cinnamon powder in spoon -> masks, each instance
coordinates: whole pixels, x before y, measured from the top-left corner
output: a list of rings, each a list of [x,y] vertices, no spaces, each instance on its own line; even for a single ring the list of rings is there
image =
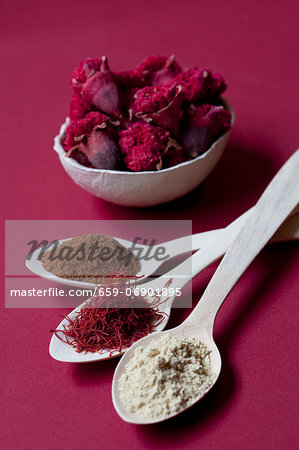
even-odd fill
[[[119,274],[121,270],[122,275],[134,276],[140,271],[141,267],[139,262],[131,252],[112,237],[94,234],[75,237],[58,245],[58,241],[50,246],[46,252],[41,251],[39,258],[41,261],[45,270],[59,277],[68,279],[93,283],[101,283],[105,277]]]

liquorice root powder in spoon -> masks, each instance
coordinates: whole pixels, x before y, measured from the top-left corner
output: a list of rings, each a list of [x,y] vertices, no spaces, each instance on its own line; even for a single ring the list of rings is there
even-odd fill
[[[163,418],[180,411],[191,405],[196,398],[203,395],[212,384],[215,377],[211,370],[209,351],[205,345],[197,339],[185,337],[178,338],[165,334],[145,347],[138,347],[126,366],[126,372],[119,378],[119,391],[121,400],[130,413],[134,413],[145,419]]]
[[[93,283],[102,283],[105,277],[115,275],[121,272],[123,275],[134,276],[140,271],[141,267],[139,262],[131,252],[112,237],[94,234],[75,237],[58,245],[52,245],[51,249],[41,253],[40,259],[45,270],[59,277],[68,279]]]

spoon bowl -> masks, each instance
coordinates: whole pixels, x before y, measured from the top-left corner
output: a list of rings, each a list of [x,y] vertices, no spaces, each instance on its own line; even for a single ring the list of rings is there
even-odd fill
[[[166,334],[178,338],[185,336],[188,337],[195,337],[203,343],[208,348],[211,353],[209,354],[211,365],[213,369],[213,383],[205,390],[204,394],[194,398],[194,400],[192,404],[184,408],[184,410],[167,415],[167,420],[179,414],[188,409],[207,394],[216,382],[221,372],[221,355],[212,337],[207,330],[201,329],[196,333],[196,336],[191,336],[186,334],[181,326],[169,330],[160,332],[156,332],[141,339],[132,345],[129,351],[124,354],[116,368],[114,373],[112,385],[112,399],[114,407],[119,416],[125,421],[129,423],[140,424],[152,424],[161,422],[165,420],[164,417],[149,419],[145,419],[127,410],[120,398],[120,394],[119,390],[118,381],[122,375],[126,373],[126,367],[135,351],[139,347],[145,347]]]
[[[122,351],[116,351],[112,353],[108,350],[104,350],[102,353],[94,352],[80,353],[76,352],[73,346],[61,341],[54,333],[50,342],[49,351],[50,355],[55,359],[62,362],[77,363],[87,363],[97,361],[101,361],[117,357],[123,355],[128,349],[123,347]],[[158,332],[164,328],[167,324],[170,312],[170,308],[164,308],[163,310],[166,314],[164,320],[155,327],[155,331]],[[85,302],[79,306],[75,309],[68,315],[70,319],[73,319],[77,313],[85,304]],[[59,324],[58,329],[63,329],[63,326],[69,323],[67,319],[63,319],[61,323]],[[151,333],[149,336],[154,335]],[[162,308],[159,310],[162,311]]]
[[[30,260],[28,257],[25,262],[26,267],[33,273],[45,279],[58,283],[62,285],[85,289],[95,289],[96,284],[94,283],[60,277],[52,273],[47,271],[44,267],[41,260],[39,258],[40,253],[44,248],[37,248],[30,256]],[[161,263],[161,262],[153,258],[149,260],[140,260],[141,270],[135,275],[138,277],[140,276],[147,277],[157,270]],[[132,242],[127,240],[116,237],[113,238],[121,245],[128,249],[132,246]],[[142,252],[146,252],[149,246],[138,244],[138,249],[142,249]],[[62,245],[73,238],[66,238],[58,241],[58,245]]]

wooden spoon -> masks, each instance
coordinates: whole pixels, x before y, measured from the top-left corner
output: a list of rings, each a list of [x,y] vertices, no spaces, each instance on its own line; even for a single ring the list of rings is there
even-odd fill
[[[136,249],[132,253],[136,255],[140,250],[144,256],[149,250],[152,255],[163,247],[165,255],[168,255],[168,260],[177,256],[193,251],[209,247],[211,242],[220,234],[225,230],[224,229],[216,229],[178,238],[173,240],[157,244],[151,247],[138,242]],[[43,253],[47,248],[39,248],[26,257],[25,265],[31,272],[47,280],[71,287],[94,290],[95,283],[59,277],[50,272],[45,269],[40,258]],[[293,216],[288,218],[282,226],[279,232],[273,236],[272,242],[294,240],[299,238],[299,216]],[[152,256],[151,259],[146,259],[142,258],[139,260],[141,267],[136,276],[143,276],[139,283],[144,283],[146,278],[157,272],[163,262]],[[238,225],[235,229],[236,234],[245,221],[251,210],[248,210],[234,221]],[[133,242],[117,237],[113,237],[119,244],[132,251],[133,247]],[[69,238],[58,241],[59,245],[65,244],[73,238]],[[219,253],[219,258],[225,253],[226,249],[221,253]],[[227,248],[230,242],[226,242]],[[54,247],[49,246],[50,250]]]
[[[139,424],[150,424],[163,421],[178,414],[174,413],[167,416],[145,419],[128,411],[120,398],[118,383],[119,378],[126,372],[126,365],[138,347],[144,347],[154,340],[158,339],[165,333],[179,338],[183,336],[196,338],[205,344],[210,351],[211,366],[214,377],[212,385],[205,391],[204,395],[210,390],[218,378],[221,368],[221,357],[218,349],[213,339],[213,326],[216,315],[221,305],[235,284],[252,261],[265,245],[280,225],[296,206],[299,199],[299,149],[289,159],[275,176],[264,192],[228,250],[205,291],[198,305],[184,322],[176,328],[162,332],[157,332],[142,339],[135,343],[121,359],[115,371],[112,387],[112,396],[114,407],[121,418],[127,422]],[[198,268],[198,255],[194,254],[193,274]],[[187,409],[204,396],[195,397],[193,403],[178,413]]]

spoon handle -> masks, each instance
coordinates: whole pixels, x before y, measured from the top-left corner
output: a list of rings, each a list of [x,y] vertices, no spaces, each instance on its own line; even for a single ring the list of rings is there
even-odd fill
[[[189,328],[198,329],[198,322],[205,326],[208,332],[212,335],[213,325],[216,315],[221,305],[235,284],[256,256],[265,245],[283,221],[296,206],[299,200],[299,150],[297,150],[288,160],[272,180],[253,209],[222,260],[206,289],[199,303],[184,323],[183,326]]]
[[[174,257],[187,252],[190,251],[190,243],[192,243],[192,251],[200,249],[210,244],[218,235],[224,231],[224,228],[219,228],[194,234],[190,236],[185,236],[156,245],[158,247],[162,245],[165,249],[165,253],[171,257]],[[275,234],[271,240],[271,242],[294,240],[299,239],[299,216],[293,216],[285,220],[287,221],[282,225],[280,230]],[[243,214],[239,218],[243,217],[248,211]],[[292,214],[294,214],[299,211],[293,211]]]

